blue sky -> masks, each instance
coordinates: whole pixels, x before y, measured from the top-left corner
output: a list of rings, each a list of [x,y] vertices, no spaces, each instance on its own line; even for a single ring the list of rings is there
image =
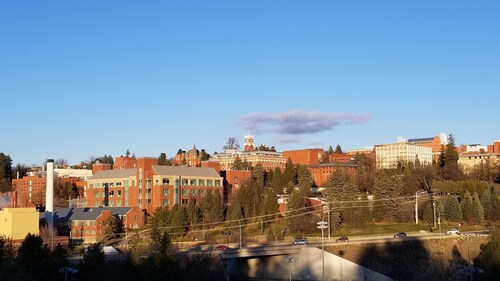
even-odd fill
[[[138,156],[157,156],[164,151],[170,158],[180,148],[189,149],[195,144],[211,153],[221,151],[228,137],[237,137],[241,145],[245,134],[254,133],[256,142],[283,150],[341,145],[346,150],[395,141],[398,135],[408,138],[435,136],[442,132],[454,134],[458,144],[469,143],[489,144],[499,137],[500,112],[497,108],[500,90],[500,1],[223,1],[0,1],[0,87],[2,126],[0,137],[0,152],[10,155],[14,163],[40,164],[47,158],[66,158],[70,164],[104,155],[120,156],[128,149]]]

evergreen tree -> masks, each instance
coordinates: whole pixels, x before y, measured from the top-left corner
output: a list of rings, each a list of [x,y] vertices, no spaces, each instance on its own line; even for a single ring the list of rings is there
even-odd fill
[[[297,174],[294,166],[291,159],[289,158],[285,166],[285,168],[283,176],[283,184],[285,185],[292,184],[290,185],[295,185],[296,183],[296,176]]]
[[[401,201],[399,198],[402,195],[403,187],[402,177],[398,175],[393,175],[386,171],[382,170],[376,174],[374,184],[374,191],[375,199],[378,200],[382,199],[384,201],[377,201],[376,206],[374,209],[374,214],[375,218],[380,220],[387,218],[391,221],[398,217]]]
[[[284,177],[282,172],[280,168],[276,168],[273,174],[271,182],[271,187],[276,194],[282,194],[283,192],[283,190],[286,185],[286,184],[282,183],[284,182]]]
[[[80,265],[79,275],[82,275],[83,280],[102,280],[101,276],[103,272],[104,272],[106,268],[103,247],[102,243],[96,243],[87,247],[84,253],[82,261]]]
[[[190,228],[190,230],[194,230],[190,227],[193,225],[199,224],[201,216],[201,211],[198,205],[193,202],[195,201],[191,201],[187,206],[186,210],[187,216],[187,223],[189,224]]]
[[[480,199],[480,201],[482,205],[484,210],[485,218],[489,218],[490,211],[492,208],[491,202],[492,203],[490,188],[486,189],[484,189]]]
[[[333,147],[330,145],[328,151],[329,154],[334,153]]]
[[[169,233],[176,236],[182,236],[185,234],[186,230],[187,220],[187,216],[185,207],[177,204],[175,204],[171,211],[171,222],[170,229]],[[160,243],[163,236],[164,232],[162,232],[162,236],[160,236]]]
[[[297,168],[297,179],[298,187],[303,190],[303,192],[308,196],[309,194],[310,196],[312,183],[311,176],[309,169],[304,165],[299,165]]]
[[[335,150],[335,153],[343,153],[343,152],[341,147],[338,143]]]
[[[331,208],[332,206],[331,212],[338,213],[340,214],[341,222],[343,222],[351,224],[355,221],[360,219],[356,219],[356,212],[354,206],[354,200],[356,200],[359,192],[354,179],[344,168],[337,167],[330,177],[327,183],[327,195],[328,201],[332,203]]]
[[[463,197],[461,204],[464,222],[465,221],[469,223],[470,223],[474,221],[473,199],[468,191],[466,191]]]
[[[483,269],[486,275],[484,280],[496,280],[500,274],[500,229],[497,228],[492,231],[489,240],[486,244],[482,244],[480,247],[481,250],[479,255],[474,261],[474,265],[476,265]]]
[[[167,157],[165,153],[160,153],[160,156],[158,158],[158,165],[167,165],[168,163]]]
[[[476,223],[482,223],[484,219],[484,211],[483,207],[481,203],[477,192],[474,192],[473,199],[473,210],[474,218]]]
[[[233,163],[233,170],[242,170],[242,162],[239,156],[240,155],[236,155],[235,159]]]
[[[460,203],[459,204],[458,198],[453,196],[448,198],[445,204],[445,209],[444,211],[445,219],[451,221],[455,222],[459,222],[463,220],[463,216]]]
[[[0,192],[4,192],[11,191],[12,189],[11,185],[12,175],[12,160],[10,156],[0,152]]]
[[[203,161],[208,161],[210,157],[210,156],[206,151],[205,149],[201,149],[200,154],[200,160]]]
[[[252,177],[258,187],[264,187],[265,183],[265,173],[262,164],[257,164],[252,170]]]

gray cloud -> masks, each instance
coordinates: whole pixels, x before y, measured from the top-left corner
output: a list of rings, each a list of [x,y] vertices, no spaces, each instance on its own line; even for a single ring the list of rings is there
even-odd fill
[[[282,136],[274,138],[274,142],[281,144],[299,143],[301,142],[301,138],[300,137],[292,136]]]
[[[273,113],[254,113],[240,117],[239,121],[246,131],[247,130],[257,133],[266,132],[272,132],[289,135],[312,134],[330,130],[337,126],[344,124],[352,125],[353,124],[361,124],[365,122],[369,119],[367,115],[359,115],[339,113],[301,112],[303,111],[289,111],[291,112]]]

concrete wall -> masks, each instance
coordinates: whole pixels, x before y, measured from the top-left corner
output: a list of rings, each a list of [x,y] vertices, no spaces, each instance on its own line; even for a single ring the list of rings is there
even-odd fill
[[[314,247],[301,247],[297,254],[264,257],[243,259],[232,259],[228,264],[234,278],[242,277],[260,279],[276,279],[289,280],[291,275],[291,280],[322,280],[322,250]],[[354,263],[325,251],[324,253],[325,271],[325,280],[394,280],[386,276],[358,265]],[[289,257],[293,257],[294,263],[287,263]],[[241,276],[236,275],[237,271]]]

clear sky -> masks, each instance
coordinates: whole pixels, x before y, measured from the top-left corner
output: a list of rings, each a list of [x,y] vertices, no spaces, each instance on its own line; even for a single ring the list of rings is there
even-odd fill
[[[228,137],[236,137],[242,146],[244,134],[254,134],[256,143],[276,147],[279,151],[314,147],[327,148],[339,144],[346,150],[396,141],[398,135],[406,138],[431,137],[442,132],[455,134],[457,144],[476,143],[487,145],[500,138],[500,1],[353,1],[275,1],[269,0],[255,1],[16,1],[0,1],[0,109],[2,120],[0,135],[0,152],[10,155],[14,163],[41,164],[48,158],[65,158],[71,164],[103,155],[121,156],[128,149],[137,156],[157,156],[164,151],[171,158],[179,148],[189,150],[194,144],[210,153],[220,152]]]

